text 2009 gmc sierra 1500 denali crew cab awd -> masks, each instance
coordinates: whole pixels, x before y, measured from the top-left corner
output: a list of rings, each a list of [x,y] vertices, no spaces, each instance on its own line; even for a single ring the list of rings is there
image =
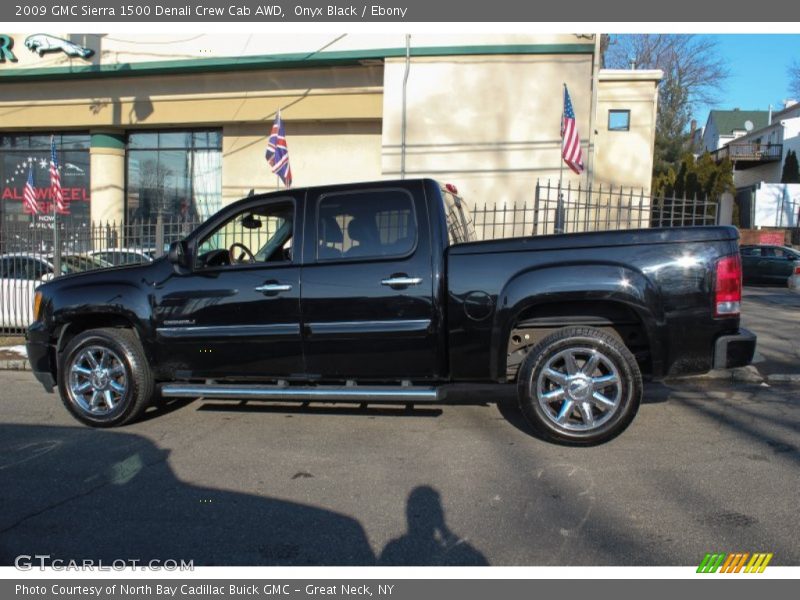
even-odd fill
[[[57,385],[66,408],[81,422],[95,426],[123,425],[137,418],[155,395],[189,398],[414,403],[443,401],[451,383],[516,383],[521,409],[533,426],[550,439],[577,444],[599,443],[620,433],[635,417],[642,393],[642,374],[653,378],[747,365],[752,358],[756,337],[739,327],[741,272],[736,229],[729,227],[650,229],[533,237],[476,242],[468,211],[453,189],[425,179],[292,189],[244,199],[221,210],[154,263],[65,276],[40,286],[35,301],[35,321],[28,330],[27,352],[36,377],[50,390]]]

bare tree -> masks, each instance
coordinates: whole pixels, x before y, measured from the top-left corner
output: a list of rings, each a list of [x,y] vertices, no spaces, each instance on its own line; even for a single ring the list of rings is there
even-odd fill
[[[702,103],[713,103],[718,99],[729,73],[725,59],[719,55],[716,43],[712,38],[689,34],[674,35],[666,34],[635,34],[611,36],[604,57],[604,65],[609,68],[660,69],[664,74],[660,89],[656,136],[656,150],[654,174],[663,173],[671,166],[675,165],[689,148],[688,129],[693,108]]]
[[[790,79],[789,88],[791,93],[795,99],[800,99],[800,61],[794,60],[788,69],[788,74]]]

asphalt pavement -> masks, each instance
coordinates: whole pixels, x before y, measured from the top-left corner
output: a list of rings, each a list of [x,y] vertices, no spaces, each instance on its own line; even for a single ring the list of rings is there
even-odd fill
[[[340,406],[282,406],[192,401],[150,410],[143,421],[121,429],[97,430],[81,426],[70,418],[56,396],[46,394],[27,371],[3,371],[0,382],[0,564],[12,564],[18,554],[48,554],[54,559],[194,560],[196,565],[371,565],[375,564],[458,565],[697,565],[707,552],[774,552],[773,565],[800,565],[798,495],[800,404],[796,387],[688,381],[646,386],[646,401],[630,428],[614,441],[594,448],[572,448],[547,443],[533,436],[514,407],[513,394],[485,395],[486,405],[415,409],[362,409]]]

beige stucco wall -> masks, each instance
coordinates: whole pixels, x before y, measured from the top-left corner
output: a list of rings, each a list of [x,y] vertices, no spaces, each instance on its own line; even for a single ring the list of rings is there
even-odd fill
[[[568,84],[585,149],[591,98],[590,90],[592,55],[507,55],[413,59],[409,73],[407,95],[406,177],[430,176],[456,184],[463,196],[471,203],[507,204],[532,202],[537,178],[558,178],[560,166],[560,125],[562,106],[562,81]],[[385,177],[400,176],[403,84],[405,65],[404,59],[388,59],[385,66],[382,165]],[[565,168],[564,178],[578,180]]]
[[[649,193],[652,175],[657,103],[657,85],[661,72],[631,71],[602,71],[599,79],[594,160],[594,184],[599,185],[632,188],[645,191],[645,195]],[[630,131],[608,131],[609,110],[630,110]]]
[[[286,122],[285,127],[294,182],[295,187],[332,183],[343,183],[357,181],[380,179],[381,125],[379,120],[351,122]],[[222,173],[223,203],[227,204],[244,196],[252,189],[257,193],[272,191],[282,187],[276,176],[272,174],[265,160],[266,140],[272,124],[231,124],[223,126],[223,160]]]
[[[213,126],[228,122],[271,122],[280,107],[285,119],[308,120],[330,119],[341,120],[379,119],[382,111],[382,66],[372,66],[230,72],[164,76],[8,83],[3,82],[0,98],[0,130],[43,128],[50,129],[103,127],[145,128],[182,125],[193,126]]]

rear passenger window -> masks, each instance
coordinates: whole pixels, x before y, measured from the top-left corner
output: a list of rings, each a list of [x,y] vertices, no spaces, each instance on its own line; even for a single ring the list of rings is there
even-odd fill
[[[360,191],[324,195],[319,201],[317,224],[317,259],[324,260],[372,258],[402,256],[412,251],[416,242],[416,224],[412,197],[403,190]]]

